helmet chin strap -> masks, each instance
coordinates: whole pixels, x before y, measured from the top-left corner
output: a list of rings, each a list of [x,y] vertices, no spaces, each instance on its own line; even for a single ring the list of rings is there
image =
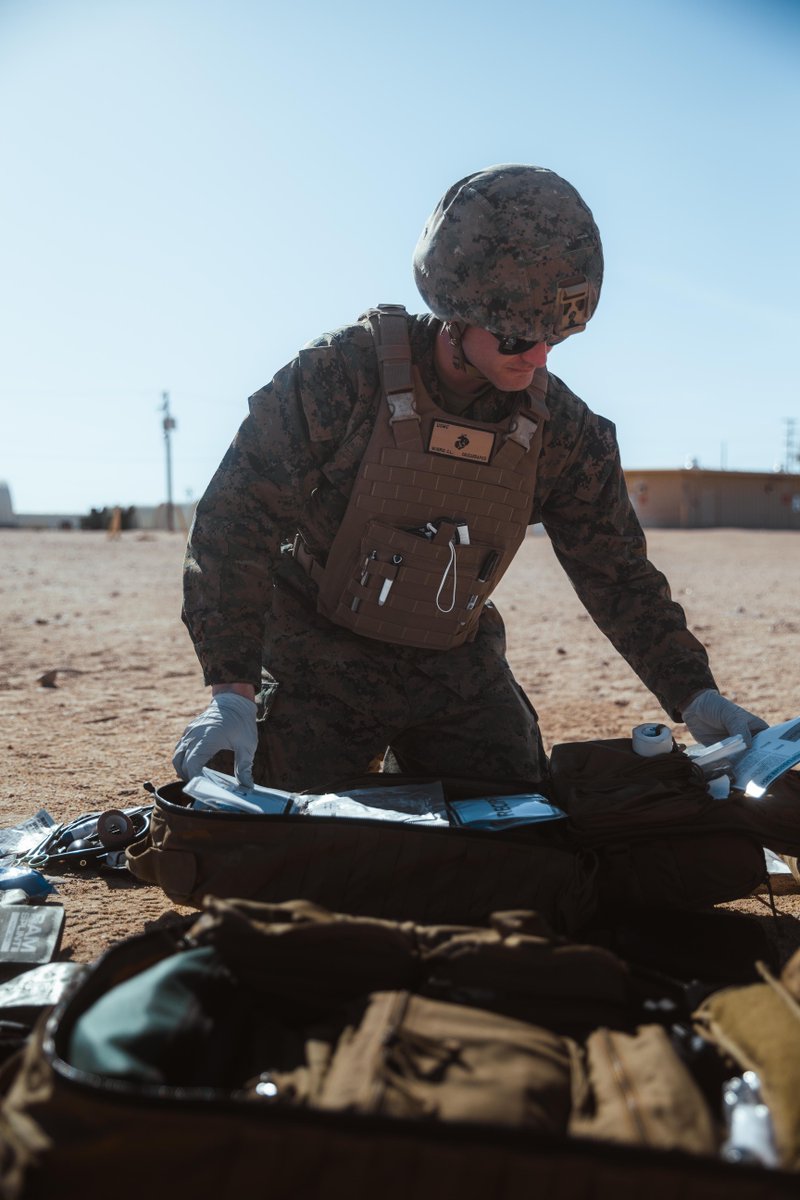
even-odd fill
[[[445,325],[448,340],[452,350],[452,364],[455,370],[463,373],[472,378],[481,379],[485,378],[482,373],[468,360],[463,349],[463,336],[468,326],[466,322],[448,321]]]

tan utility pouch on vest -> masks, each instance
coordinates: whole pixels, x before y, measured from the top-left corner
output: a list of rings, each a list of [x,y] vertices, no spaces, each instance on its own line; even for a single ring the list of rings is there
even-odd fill
[[[358,552],[350,564],[343,582],[334,580],[320,592],[320,609],[338,624],[366,636],[394,643],[444,651],[474,637],[480,612],[494,584],[492,564],[498,564],[502,555],[485,544],[459,545],[455,522],[438,523],[438,533],[445,533],[438,541],[371,519],[362,532]]]

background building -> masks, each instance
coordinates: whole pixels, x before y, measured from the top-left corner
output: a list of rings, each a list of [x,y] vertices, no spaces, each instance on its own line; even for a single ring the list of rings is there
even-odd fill
[[[634,508],[644,528],[709,528],[720,527],[800,530],[800,473],[713,470],[692,467],[683,469],[628,469],[624,473]],[[106,529],[112,520],[113,506],[84,513],[27,514],[14,512],[8,484],[0,482],[0,526],[25,528]],[[170,526],[168,505],[134,506],[125,510],[124,528],[143,530],[167,530]],[[186,535],[193,516],[194,502],[172,505],[172,529]]]
[[[7,483],[0,481],[0,527],[47,529],[88,529],[101,530],[108,529],[113,525],[115,512],[121,513],[121,529],[152,530],[166,530],[170,528],[182,534],[186,534],[193,518],[195,503],[172,504],[171,508],[165,503],[155,506],[131,506],[122,510],[111,506],[91,509],[89,513],[15,513],[10,489]]]
[[[701,528],[726,527],[800,530],[800,473],[767,473],[714,470],[691,467],[686,469],[625,470],[625,478],[634,507],[643,526],[653,528]]]

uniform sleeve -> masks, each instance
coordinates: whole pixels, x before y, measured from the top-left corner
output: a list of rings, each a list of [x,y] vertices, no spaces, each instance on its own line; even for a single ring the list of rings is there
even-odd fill
[[[207,684],[243,681],[260,686],[264,624],[273,575],[283,544],[292,540],[302,518],[303,507],[320,476],[320,469],[345,434],[352,411],[352,388],[341,356],[332,344],[309,345],[268,384],[249,399],[249,412],[196,509],[185,556],[183,619],[189,629]]]
[[[694,691],[715,686],[704,647],[688,630],[683,608],[672,600],[668,582],[647,557],[645,537],[630,502],[624,480],[614,426],[581,404],[568,437],[555,433],[555,457],[560,467],[539,514],[562,566],[590,616],[675,721],[681,720],[680,705]]]

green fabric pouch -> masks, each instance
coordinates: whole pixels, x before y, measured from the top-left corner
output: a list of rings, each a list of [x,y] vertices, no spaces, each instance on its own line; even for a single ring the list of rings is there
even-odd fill
[[[72,1066],[93,1074],[157,1084],[188,1085],[194,1083],[199,1063],[205,1059],[216,1019],[229,1013],[234,1001],[235,983],[212,947],[189,950],[166,959],[111,989],[91,1005],[74,1024],[67,1053]],[[227,1019],[217,1028],[215,1039],[230,1025]]]

